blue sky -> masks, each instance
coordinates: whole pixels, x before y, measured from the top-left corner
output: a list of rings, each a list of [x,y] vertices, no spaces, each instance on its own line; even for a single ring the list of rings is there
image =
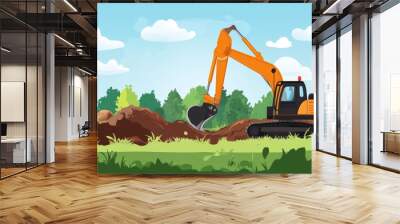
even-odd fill
[[[182,96],[186,95],[190,88],[200,85],[206,85],[213,52],[220,29],[233,24],[238,28],[264,57],[269,63],[275,63],[282,72],[285,80],[295,80],[300,72],[309,88],[311,88],[311,4],[146,4],[119,4],[104,3],[98,5],[98,28],[102,35],[98,35],[98,98],[104,96],[109,87],[121,89],[125,84],[131,84],[138,95],[154,90],[159,100],[164,100],[171,89],[177,89]],[[260,76],[232,59],[229,62],[224,85],[228,92],[238,89],[242,90],[252,104],[258,101],[262,95],[266,94],[270,89]],[[237,50],[251,54],[236,34],[232,33],[232,47]]]

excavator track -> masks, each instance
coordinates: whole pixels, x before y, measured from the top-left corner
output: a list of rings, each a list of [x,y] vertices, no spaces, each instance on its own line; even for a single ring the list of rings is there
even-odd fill
[[[267,122],[251,124],[247,129],[248,136],[254,138],[267,136],[272,137],[286,137],[290,135],[295,135],[301,137],[313,134],[313,126],[312,122],[302,121],[289,121],[271,120],[267,121]]]

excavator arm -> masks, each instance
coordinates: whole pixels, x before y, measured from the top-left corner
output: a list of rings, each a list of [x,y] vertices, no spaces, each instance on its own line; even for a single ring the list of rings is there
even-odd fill
[[[244,65],[262,76],[262,77],[268,84],[273,92],[274,92],[278,82],[282,81],[282,76],[278,68],[277,68],[272,64],[264,60],[260,52],[258,52],[250,42],[237,30],[235,26],[231,26],[221,30],[219,36],[212,61],[208,79],[207,94],[204,97],[204,103],[216,106],[216,108],[220,104],[227,66],[228,59],[231,58]],[[254,56],[246,54],[231,48],[232,42],[230,34],[232,30],[236,31],[240,36],[242,40],[252,53]],[[208,91],[213,80],[213,78],[215,73],[216,85],[214,97],[208,94]]]

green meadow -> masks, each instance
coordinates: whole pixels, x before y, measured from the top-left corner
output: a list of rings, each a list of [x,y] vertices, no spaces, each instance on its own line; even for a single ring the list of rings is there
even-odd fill
[[[163,142],[157,137],[152,137],[147,145],[143,146],[136,145],[125,139],[120,139],[110,138],[111,142],[109,145],[98,145],[97,153],[98,161],[98,171],[102,174],[192,174],[196,173],[203,174],[227,174],[250,173],[311,173],[311,137],[303,137],[290,136],[286,138],[275,138],[267,137],[233,141],[221,140],[216,144],[210,144],[207,140],[178,139],[168,142]]]

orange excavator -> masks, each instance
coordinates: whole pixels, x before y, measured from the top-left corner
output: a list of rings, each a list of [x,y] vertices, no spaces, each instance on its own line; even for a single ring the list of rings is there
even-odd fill
[[[245,37],[233,25],[221,30],[218,38],[217,45],[215,49],[208,79],[207,94],[204,95],[203,104],[192,106],[188,111],[187,117],[191,125],[199,130],[203,129],[205,122],[217,114],[218,109],[221,99],[227,66],[229,57],[244,65],[260,75],[268,84],[273,94],[273,101],[272,106],[266,108],[266,119],[256,121],[247,128],[247,134],[251,137],[271,136],[274,137],[279,136],[283,137],[291,134],[304,136],[313,132],[313,94],[307,95],[306,87],[300,76],[298,81],[284,81],[280,70],[274,65],[266,61],[263,57]],[[230,36],[230,31],[236,31],[246,45],[254,56],[240,52],[232,48],[232,40]],[[216,77],[215,86],[215,92],[214,96],[209,95],[209,89],[214,77],[214,72]]]

